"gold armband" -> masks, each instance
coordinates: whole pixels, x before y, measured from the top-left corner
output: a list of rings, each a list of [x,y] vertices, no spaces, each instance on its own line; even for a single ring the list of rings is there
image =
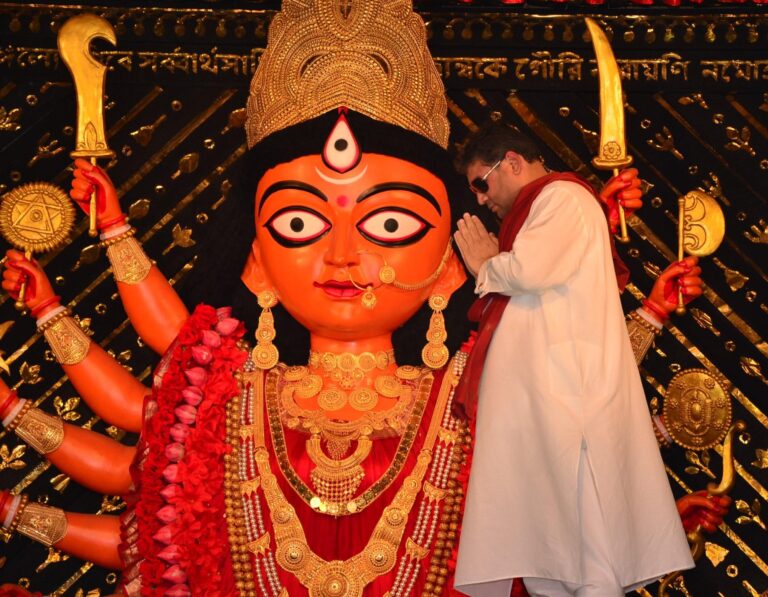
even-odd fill
[[[59,418],[52,416],[37,408],[31,408],[17,417],[19,421],[14,430],[17,436],[40,454],[47,454],[59,448],[64,438],[64,431],[63,422]]]
[[[116,242],[107,244],[107,256],[112,267],[115,280],[127,284],[136,284],[144,280],[152,267],[152,263],[146,255],[137,240],[132,235],[121,238],[117,237]]]
[[[635,311],[631,311],[627,323],[627,329],[636,363],[640,363],[652,345],[655,336],[660,334],[662,331],[656,328]]]
[[[68,312],[64,312],[62,317],[56,316],[50,321],[45,323],[41,328],[48,343],[57,361],[63,365],[74,365],[82,361],[86,356],[91,341],[74,319],[70,317]]]
[[[67,530],[67,519],[64,511],[58,508],[43,505],[38,503],[30,502],[20,509],[16,516],[18,521],[16,529],[19,533],[39,542],[49,548],[64,538]]]

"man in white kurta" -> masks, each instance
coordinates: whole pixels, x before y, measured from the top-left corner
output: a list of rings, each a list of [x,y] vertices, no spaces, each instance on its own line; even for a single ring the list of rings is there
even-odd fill
[[[614,597],[672,571],[694,566],[658,450],[620,305],[605,216],[595,197],[580,184],[558,180],[545,186],[536,198],[510,252],[501,252],[483,262],[476,274],[478,295],[496,292],[510,297],[489,347],[479,389],[475,445],[455,579],[455,588],[472,596],[508,597],[513,578],[522,577],[530,594]],[[515,175],[515,168],[534,177],[546,170],[509,151],[498,169],[499,188],[511,189],[517,184],[502,177]],[[488,177],[487,196],[477,198],[503,217],[505,198],[491,195],[495,179]],[[468,169],[469,181],[489,166],[481,161]],[[461,246],[462,225],[456,239],[463,254],[472,250]],[[505,168],[506,159],[525,161]],[[467,218],[464,227],[480,224]]]

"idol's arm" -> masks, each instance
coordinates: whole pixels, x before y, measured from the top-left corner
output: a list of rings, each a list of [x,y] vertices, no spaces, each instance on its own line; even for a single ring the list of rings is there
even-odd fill
[[[682,292],[683,297],[686,304],[702,294],[701,270],[698,265],[698,257],[689,256],[679,262],[672,263],[659,275],[649,296],[643,300],[643,306],[630,313],[627,322],[627,328],[636,362],[639,364],[643,359],[652,345],[654,337],[661,333],[667,320],[677,306],[678,291]]]
[[[60,419],[32,406],[32,401],[20,399],[0,380],[0,417],[3,427],[15,433],[21,440],[34,449],[60,470],[82,485],[94,491],[111,495],[122,495],[127,493],[131,485],[129,470],[136,448],[125,446],[98,433],[65,423]]]
[[[75,162],[74,178],[70,195],[86,212],[91,192],[97,192],[97,222],[102,243],[106,248],[121,299],[131,324],[144,342],[159,354],[163,354],[177,335],[189,315],[183,303],[173,288],[156,266],[150,261],[133,235],[133,231],[121,210],[115,188],[107,175],[101,169],[85,160],[79,159]]]
[[[681,261],[673,263],[664,270],[657,279],[649,296],[643,300],[643,306],[630,313],[627,319],[627,330],[636,363],[641,362],[654,342],[655,337],[662,333],[665,324],[672,312],[676,309],[678,292],[682,292],[686,304],[702,294],[702,279],[697,257],[690,256]],[[662,415],[656,414],[652,418],[655,435],[661,447],[670,447],[672,440],[667,430]]]
[[[118,550],[120,539],[120,526],[119,517],[104,515],[90,515],[66,512],[60,509],[28,501],[27,496],[14,496],[6,491],[0,491],[0,523],[5,528],[27,536],[49,547],[53,547],[73,556],[110,569],[118,569],[122,568]]]
[[[59,363],[70,380],[94,413],[109,423],[129,431],[138,432],[141,428],[143,401],[149,390],[85,334],[66,308],[62,307],[45,274],[36,262],[26,260],[20,252],[8,250],[2,285],[11,296],[16,297],[22,277],[28,281],[28,290],[25,297],[25,302],[31,313],[37,320],[38,330],[43,333]]]

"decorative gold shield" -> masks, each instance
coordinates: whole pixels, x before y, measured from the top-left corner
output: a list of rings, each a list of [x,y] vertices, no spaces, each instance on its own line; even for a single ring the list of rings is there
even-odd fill
[[[675,375],[668,386],[663,408],[663,415],[669,434],[676,443],[685,448],[695,450],[703,450],[711,448],[720,442],[726,434],[731,423],[732,411],[730,398],[726,390],[727,382],[704,369],[688,369]]]

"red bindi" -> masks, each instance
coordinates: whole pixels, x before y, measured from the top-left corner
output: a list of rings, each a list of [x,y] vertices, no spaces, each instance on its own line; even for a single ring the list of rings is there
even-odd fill
[[[336,199],[336,203],[341,207],[346,207],[349,201],[349,199],[344,195],[338,195]]]

